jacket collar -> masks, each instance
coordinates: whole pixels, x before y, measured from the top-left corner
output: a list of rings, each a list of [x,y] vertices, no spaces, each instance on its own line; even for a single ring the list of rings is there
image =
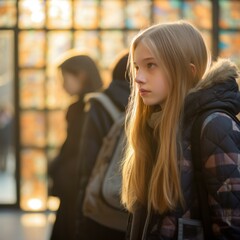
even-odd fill
[[[125,111],[126,105],[127,107],[128,100],[130,93],[130,86],[128,81],[122,80],[113,79],[109,86],[105,91],[105,92],[111,99],[114,103],[121,111]]]
[[[232,78],[236,79],[240,77],[239,73],[240,74],[238,69],[236,65],[228,59],[220,59],[212,65],[203,78],[191,92],[195,92],[200,90],[209,88],[214,85],[225,82],[226,81],[230,78]]]

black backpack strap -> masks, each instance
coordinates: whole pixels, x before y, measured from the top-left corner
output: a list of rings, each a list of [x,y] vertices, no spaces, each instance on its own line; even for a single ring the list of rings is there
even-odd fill
[[[209,112],[207,112],[197,117],[193,124],[191,134],[191,144],[192,162],[194,170],[195,183],[196,183],[197,190],[199,202],[200,212],[202,223],[203,230],[204,234],[204,239],[213,239],[212,235],[211,222],[210,212],[208,204],[208,196],[206,186],[204,182],[204,177],[202,172],[201,151],[200,138],[201,140],[201,132],[203,124],[206,118],[206,117],[210,115]]]
[[[209,207],[208,202],[208,194],[202,169],[201,150],[201,135],[203,123],[210,114],[219,112],[224,113],[231,117],[232,119],[236,121],[237,124],[240,124],[240,123],[236,116],[222,109],[213,109],[215,110],[210,110],[199,114],[193,124],[191,134],[191,145],[192,161],[194,169],[194,172],[197,190],[198,194],[200,211],[204,235],[205,240],[206,239],[214,239],[212,229],[211,216]]]

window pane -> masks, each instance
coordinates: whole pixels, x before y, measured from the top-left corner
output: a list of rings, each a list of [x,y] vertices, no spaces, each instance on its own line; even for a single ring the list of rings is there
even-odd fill
[[[50,28],[58,28],[63,29],[70,28],[72,25],[72,2],[68,0],[60,0],[62,1],[56,0],[49,0],[47,1],[48,13],[48,18],[47,27]]]
[[[7,1],[0,1],[0,27],[11,27],[15,26],[16,22],[16,0],[9,0]]]
[[[220,26],[223,28],[240,28],[240,1],[230,0],[220,0]]]
[[[99,35],[98,31],[76,31],[75,34],[75,43],[74,48],[86,53],[96,60],[99,59]]]
[[[0,204],[12,204],[16,203],[17,199],[16,190],[17,185],[16,180],[16,171],[15,173],[16,165],[15,142],[15,130],[14,125],[15,121],[14,86],[15,79],[14,76],[14,32],[11,30],[2,30],[0,34],[0,190]]]
[[[211,51],[212,49],[212,36],[210,31],[205,30],[201,31],[201,32],[206,43],[209,50]]]
[[[44,4],[43,0],[24,0],[19,2],[19,27],[22,28],[39,28],[44,27],[45,21],[45,13]]]
[[[170,21],[174,21],[179,19],[180,17],[180,1],[178,0],[157,0],[159,1],[154,1],[153,12],[154,23],[158,23]]]
[[[20,67],[43,67],[45,64],[44,56],[45,44],[45,32],[41,31],[21,31],[19,34],[19,63]]]
[[[47,97],[46,102],[47,108],[52,109],[66,109],[68,106],[70,102],[70,96],[68,95],[67,94],[63,88],[62,78],[61,80],[60,78],[56,69],[57,68],[48,68],[47,71],[47,79],[48,79],[46,88],[47,90]]]
[[[47,206],[47,179],[46,175],[47,171],[47,163],[45,155],[43,151],[30,149],[26,149],[21,151],[21,168],[20,175],[21,173],[20,190],[20,205],[23,210],[34,210],[36,211],[41,210],[45,210]]]
[[[91,28],[89,29],[97,28],[98,26],[99,19],[98,16],[98,4],[96,0],[84,0],[82,1],[75,1],[74,10],[74,26],[77,28]]]
[[[49,164],[51,164],[54,160],[56,156],[57,156],[59,152],[59,148],[51,148],[53,147],[47,149],[47,156]]]
[[[240,47],[240,32],[222,31],[220,31],[220,43],[219,41],[220,56],[223,57],[232,59],[240,68]]]
[[[120,31],[105,31],[101,33],[101,47],[102,55],[100,63],[103,68],[109,68],[117,55],[124,49],[123,38],[123,33]]]
[[[127,28],[143,28],[149,26],[150,22],[151,8],[151,2],[143,0],[141,1],[130,1],[127,3],[127,7],[126,11],[127,13],[126,24]]]
[[[45,138],[45,117],[43,112],[31,111],[27,111],[23,112],[22,110],[20,121],[21,137],[21,145],[25,146],[29,146],[44,147],[46,143]]]
[[[60,147],[63,143],[65,139],[66,135],[66,120],[65,115],[66,115],[65,111],[53,111],[49,112],[47,117],[48,121],[48,146],[55,147]]]
[[[49,33],[48,31],[47,37],[48,43],[47,62],[50,66],[51,67],[58,59],[63,53],[71,48],[71,45],[72,35],[70,31],[50,31]]]
[[[44,108],[44,101],[45,103],[44,94],[44,89],[45,75],[43,70],[22,70],[19,75],[20,79],[20,104],[21,108],[40,108],[38,109]]]
[[[133,39],[138,33],[140,31],[128,31],[126,32],[127,34],[127,44],[126,48],[129,48],[131,43]]]
[[[188,0],[184,2],[183,7],[183,11],[184,19],[185,19],[191,22],[198,27],[207,29],[211,29],[212,25],[212,5],[210,1],[208,0],[199,0],[191,1],[193,0]]]
[[[101,1],[101,19],[100,26],[103,28],[123,28],[124,26],[124,3],[123,1],[115,0],[116,1],[108,0],[103,0],[105,1]]]

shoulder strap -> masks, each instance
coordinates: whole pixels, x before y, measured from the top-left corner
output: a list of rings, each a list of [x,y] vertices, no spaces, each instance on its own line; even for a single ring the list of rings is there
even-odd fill
[[[201,144],[200,146],[202,127],[204,122],[209,115],[216,112],[219,112],[227,114],[229,116],[239,124],[240,124],[238,118],[234,115],[225,110],[221,109],[213,109],[215,110],[210,110],[199,114],[193,124],[192,130],[191,133],[191,143],[192,163],[193,163],[195,179],[199,197],[200,212],[201,216],[204,234],[205,239],[214,239],[212,230],[211,217],[210,211],[208,203],[208,195],[203,174],[202,170],[201,149]]]
[[[102,105],[110,115],[114,121],[117,121],[122,114],[120,110],[116,107],[110,98],[105,94],[101,92],[97,92],[99,93],[90,93],[85,96],[84,100],[87,102],[92,98],[93,98],[100,102]]]
[[[207,190],[204,181],[204,177],[202,172],[201,147],[200,143],[201,141],[201,132],[203,124],[206,118],[210,115],[209,112],[205,112],[205,113],[197,117],[193,124],[191,132],[191,147],[192,161],[194,170],[195,184],[196,182],[197,191],[199,202],[200,212],[202,223],[203,230],[204,234],[204,239],[213,239],[212,237],[211,220],[210,210],[208,204],[208,199]]]

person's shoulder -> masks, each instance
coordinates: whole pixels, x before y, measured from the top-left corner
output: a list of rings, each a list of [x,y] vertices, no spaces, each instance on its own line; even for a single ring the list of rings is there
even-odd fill
[[[104,109],[103,105],[99,99],[102,94],[105,94],[102,92],[97,92],[95,93],[90,95],[86,98],[85,99],[85,111],[87,112],[98,111],[96,112],[100,111],[101,112],[106,110]]]
[[[205,137],[209,138],[216,142],[220,141],[227,137],[232,137],[236,138],[236,137],[240,140],[240,125],[232,117],[225,113],[220,112],[217,112],[210,114],[205,120],[202,127],[202,136]]]
[[[79,101],[74,102],[71,104],[69,106],[66,112],[66,116],[68,120],[69,120],[76,117],[77,116],[81,116],[83,114],[84,106],[84,102],[81,100],[77,100]]]
[[[100,99],[101,95],[106,94],[103,92],[97,92],[92,95],[88,96],[87,101],[85,98],[85,112],[88,117],[100,122],[105,121],[107,122],[112,121],[111,118],[112,120],[111,116],[106,108]]]
[[[83,99],[80,99],[70,104],[68,108],[69,110],[82,108],[84,106],[84,102]]]

